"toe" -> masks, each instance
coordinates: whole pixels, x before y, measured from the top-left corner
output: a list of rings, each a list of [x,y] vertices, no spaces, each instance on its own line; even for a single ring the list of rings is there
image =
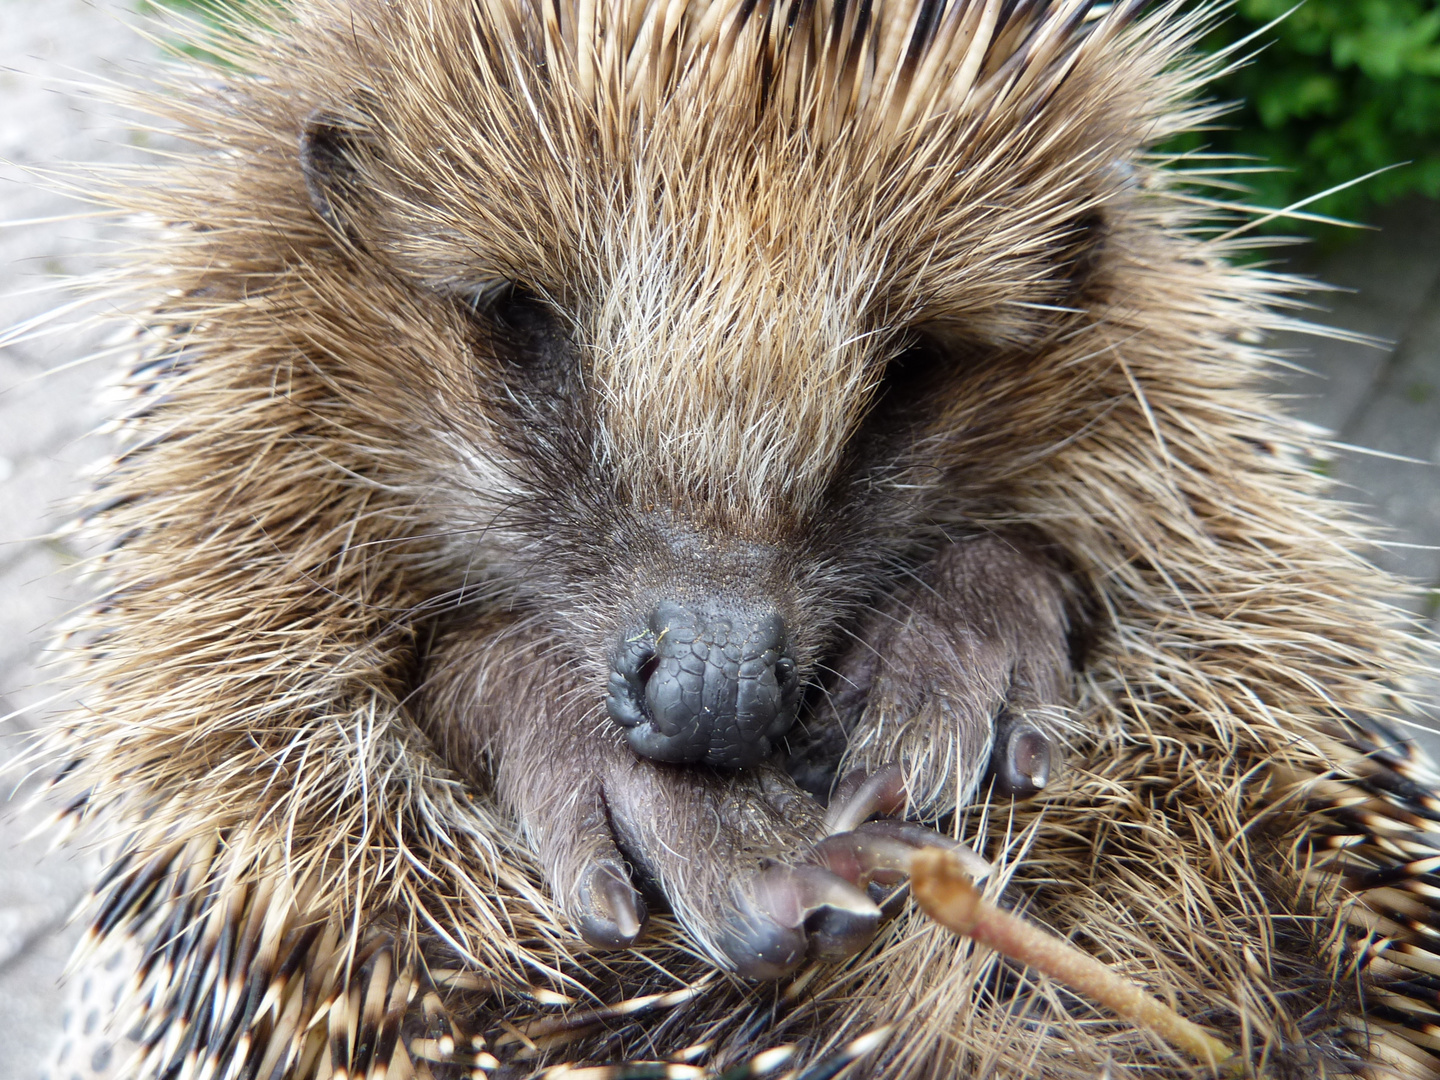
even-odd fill
[[[1048,785],[1052,771],[1054,755],[1051,739],[1036,725],[1023,719],[1002,722],[998,728],[991,764],[997,792],[1023,798],[1035,795]]]
[[[870,774],[863,770],[857,770],[844,777],[837,786],[826,813],[826,833],[848,832],[875,814],[889,815],[897,813],[904,807],[906,800],[903,772],[898,764],[889,764]]]
[[[807,932],[810,956],[835,961],[853,955],[869,943],[879,925],[881,911],[871,898],[854,885],[820,866],[808,865],[790,868],[790,883],[801,909],[802,924]]]
[[[597,948],[624,948],[633,944],[641,934],[647,915],[646,906],[631,882],[627,861],[618,847],[599,784],[591,778],[580,778],[571,790],[555,789],[530,812],[527,830],[553,892],[577,934],[587,943]]]
[[[970,848],[942,834],[917,823],[893,819],[862,823],[852,831],[828,836],[814,848],[816,862],[860,889],[874,881],[884,884],[896,884],[908,875],[911,856],[921,847],[938,847],[955,851],[972,877],[983,878],[992,871],[991,865]]]
[[[643,900],[631,884],[623,867],[610,862],[599,862],[582,873],[576,889],[576,900],[572,915],[577,931],[587,943],[600,948],[624,948],[633,944],[643,928],[647,913]]]
[[[754,878],[752,890],[737,902],[735,913],[720,936],[719,945],[740,975],[753,980],[777,979],[792,970],[807,956],[830,960],[846,958],[862,949],[872,938],[880,920],[881,910],[859,889],[820,866],[772,864]]]
[[[715,938],[715,945],[739,976],[754,981],[776,980],[792,971],[806,957],[807,939],[802,925],[785,926],[756,902],[741,900],[730,918],[724,922]]]

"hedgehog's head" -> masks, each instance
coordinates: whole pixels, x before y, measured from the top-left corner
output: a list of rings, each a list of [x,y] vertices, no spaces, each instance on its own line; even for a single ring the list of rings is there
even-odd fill
[[[300,142],[304,179],[352,296],[371,288],[376,332],[401,342],[412,368],[376,373],[376,382],[424,408],[414,438],[431,446],[428,502],[454,540],[445,550],[455,580],[498,582],[595,671],[597,696],[639,752],[659,759],[739,766],[762,758],[795,717],[803,684],[845,632],[845,620],[979,507],[1003,505],[1007,484],[1085,421],[1086,364],[1055,360],[1058,345],[1082,340],[1105,296],[1120,203],[1155,103],[1137,92],[1136,65],[1161,63],[1125,44],[1125,10],[978,0],[688,5],[523,5],[479,0],[463,22],[422,5],[377,6],[334,38],[353,81],[308,115]]]

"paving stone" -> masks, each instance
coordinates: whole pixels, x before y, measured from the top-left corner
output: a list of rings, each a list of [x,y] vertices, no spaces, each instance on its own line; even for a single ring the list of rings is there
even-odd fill
[[[71,438],[46,451],[38,451],[31,456],[18,455],[11,461],[9,477],[0,483],[0,569],[13,562],[20,548],[38,543],[48,544],[51,536],[67,519],[82,474],[100,458],[104,443],[100,438]],[[96,414],[87,408],[78,413],[88,425]],[[62,424],[58,419],[52,424],[37,425],[41,430]]]
[[[70,297],[53,286],[60,276],[87,274],[117,255],[114,223],[36,181],[28,169],[64,162],[134,162],[143,156],[123,115],[65,80],[113,75],[116,63],[153,58],[154,48],[119,21],[130,10],[127,0],[0,0],[0,222],[70,216],[65,220],[0,227],[0,330],[50,310]],[[103,361],[75,367],[73,361],[103,346],[102,330],[77,330],[75,315],[52,323],[46,333],[0,346],[0,717],[23,710],[0,724],[0,760],[13,760],[25,745],[24,738],[64,705],[40,661],[49,626],[84,593],[62,570],[77,557],[68,546],[36,539],[55,528],[80,471],[102,453],[101,442],[83,437],[101,413],[90,402],[112,366]],[[21,840],[50,810],[23,806],[29,787],[8,804],[0,796],[0,1080],[35,1080],[60,1032],[65,999],[57,980],[81,930],[65,920],[98,873],[98,860],[81,847],[46,856],[47,839]],[[7,793],[16,777],[3,780]]]
[[[1334,474],[1373,501],[1382,519],[1395,530],[1396,546],[1386,548],[1377,561],[1394,571],[1435,589],[1440,583],[1440,497],[1440,319],[1440,287],[1436,285],[1427,308],[1415,318],[1366,404],[1348,422],[1343,434],[1344,441],[1412,461],[1397,461],[1354,453],[1343,456]],[[1431,597],[1416,600],[1416,610],[1430,615]]]
[[[47,836],[24,838],[46,823],[51,813],[50,807],[30,805],[34,784],[28,784],[12,795],[7,805],[0,809],[0,820],[4,821],[6,837],[0,841],[0,858],[9,866],[24,864],[29,868],[27,874],[0,873],[0,973],[15,965],[22,956],[35,948],[39,940],[61,928],[88,891],[98,866],[95,856],[78,847],[50,853],[51,839]]]
[[[1310,374],[1292,373],[1285,379],[1286,391],[1298,395],[1297,410],[1308,419],[1341,435],[1349,423],[1367,405],[1376,384],[1387,368],[1399,339],[1425,305],[1440,276],[1440,203],[1410,200],[1380,212],[1375,230],[1364,233],[1336,252],[1300,252],[1292,262],[1291,270],[1344,291],[1322,292],[1308,298],[1317,308],[1306,317],[1314,323],[1376,338],[1376,345],[1305,335],[1287,335],[1276,344],[1291,353]]]
[[[59,978],[83,928],[68,921],[102,866],[94,853],[81,845],[52,853],[49,835],[29,837],[52,813],[48,806],[32,802],[37,783],[31,780],[12,793],[8,802],[0,802],[0,897],[0,1080],[37,1080],[43,1058],[59,1035],[67,997]],[[16,744],[10,725],[0,725],[7,751],[13,752]]]
[[[94,429],[101,416],[96,402],[97,388],[109,376],[113,366],[98,362],[44,373],[12,362],[0,367],[0,456],[14,462],[31,455],[63,450],[64,446]]]
[[[1353,291],[1332,296],[1314,321],[1383,338],[1383,347],[1325,339],[1288,337],[1279,342],[1314,374],[1290,373],[1283,381],[1284,390],[1295,395],[1298,414],[1333,431],[1338,442],[1380,454],[1341,450],[1331,470],[1343,494],[1387,527],[1386,545],[1374,556],[1381,565],[1424,586],[1440,587],[1440,502],[1440,203],[1412,200],[1387,209],[1379,218],[1380,229],[1331,254],[1300,259],[1298,270]],[[1415,613],[1433,614],[1434,595],[1413,597],[1406,604]]]
[[[67,1000],[60,976],[83,930],[77,923],[39,940],[30,951],[17,958],[13,964],[0,970],[0,1000],[4,1001],[5,1021],[0,1027],[0,1077],[4,1080],[40,1080],[44,1064],[61,1036]]]
[[[1287,334],[1275,346],[1289,353],[1304,372],[1287,372],[1284,378],[1285,392],[1294,396],[1294,412],[1336,434],[1366,397],[1386,365],[1390,349],[1353,341]],[[1352,312],[1333,310],[1324,314],[1326,322],[1342,325]],[[1345,307],[1359,307],[1347,301]]]
[[[42,549],[33,551],[0,577],[0,594],[6,598],[0,610],[0,671],[5,677],[4,689],[14,708],[25,708],[27,712],[15,720],[16,727],[27,729],[38,724],[40,717],[31,714],[59,690],[52,682],[55,674],[45,650],[58,622],[80,599],[84,588],[63,572],[63,559]],[[0,847],[6,834],[0,828]]]

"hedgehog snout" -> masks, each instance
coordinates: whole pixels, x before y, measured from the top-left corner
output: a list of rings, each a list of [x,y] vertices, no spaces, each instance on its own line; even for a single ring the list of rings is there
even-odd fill
[[[794,723],[801,682],[784,620],[776,611],[732,607],[720,601],[689,606],[666,600],[656,604],[645,626],[624,635],[613,655],[605,702],[611,719],[627,731],[627,742],[637,754],[654,760],[676,763],[701,763],[730,770],[756,764],[770,757],[775,743]]]

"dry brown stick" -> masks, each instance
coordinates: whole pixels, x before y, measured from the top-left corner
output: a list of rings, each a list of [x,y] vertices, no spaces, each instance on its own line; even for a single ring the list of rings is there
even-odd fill
[[[1129,1021],[1152,1032],[1201,1063],[1216,1069],[1228,1063],[1227,1076],[1244,1065],[1229,1047],[1099,961],[1030,922],[984,901],[953,852],[939,848],[922,848],[911,859],[911,892],[925,913],[944,926],[1060,982]]]

